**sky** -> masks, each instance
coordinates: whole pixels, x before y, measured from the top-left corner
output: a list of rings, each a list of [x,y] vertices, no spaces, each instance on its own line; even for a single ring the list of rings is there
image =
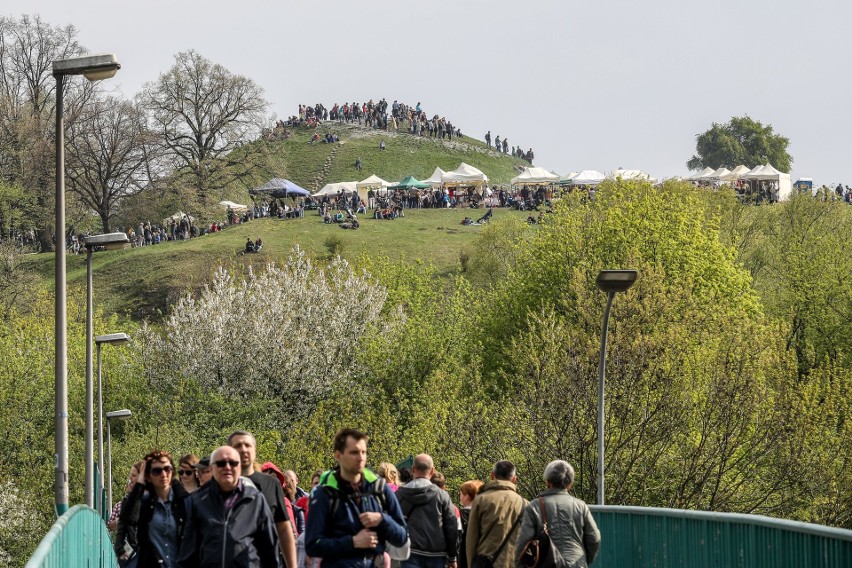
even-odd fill
[[[108,0],[4,0],[1,15],[39,14],[50,25],[75,25],[80,43],[93,53],[115,52],[123,68],[110,83],[130,98],[174,64],[174,54],[192,49],[236,74],[248,76],[263,88],[275,114],[282,119],[296,113],[298,105],[386,99],[421,105],[427,113],[445,116],[465,134],[482,140],[486,130],[536,153],[535,164],[563,175],[578,170],[642,169],[659,178],[689,175],[685,164],[695,151],[695,136],[733,116],[749,115],[789,139],[793,162],[792,179],[811,176],[817,184],[852,184],[852,41],[849,36],[852,8],[850,0],[641,0],[433,0],[414,2],[407,0],[241,0],[147,0],[139,3]]]

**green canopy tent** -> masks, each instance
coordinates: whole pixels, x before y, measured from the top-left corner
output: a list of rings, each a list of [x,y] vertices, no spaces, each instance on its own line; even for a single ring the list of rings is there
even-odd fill
[[[430,184],[422,182],[413,177],[409,175],[397,184],[389,187],[388,190],[396,190],[400,189],[408,191],[414,189],[431,189],[432,186]]]

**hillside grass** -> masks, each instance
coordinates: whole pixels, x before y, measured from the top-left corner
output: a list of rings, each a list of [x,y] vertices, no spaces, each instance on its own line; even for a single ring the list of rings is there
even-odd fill
[[[290,136],[287,140],[265,143],[272,160],[281,169],[274,175],[288,179],[311,191],[317,190],[327,183],[362,180],[374,174],[388,181],[397,182],[409,174],[420,180],[429,177],[437,166],[446,171],[456,169],[463,161],[483,171],[492,184],[508,184],[528,163],[521,159],[487,149],[484,143],[468,137],[454,138],[450,141],[410,135],[406,133],[388,132],[335,122],[327,122],[315,128],[300,127],[288,129]],[[309,142],[315,131],[322,137],[329,132],[337,134],[341,142],[330,144]],[[355,160],[360,157],[363,169],[359,172],[355,167]],[[385,140],[386,149],[381,151],[378,144]],[[258,185],[266,181],[258,179]]]
[[[159,319],[169,306],[187,291],[196,292],[209,282],[219,265],[241,274],[250,266],[261,267],[267,263],[285,260],[297,244],[312,258],[322,260],[330,258],[330,250],[336,250],[349,261],[361,255],[374,255],[411,262],[432,264],[439,275],[447,276],[460,270],[459,256],[482,231],[483,226],[464,226],[460,223],[467,215],[475,219],[485,213],[483,209],[447,209],[405,210],[406,217],[390,221],[374,220],[365,215],[360,216],[360,230],[343,230],[337,225],[323,223],[315,211],[311,211],[302,219],[259,219],[226,228],[222,232],[184,241],[167,242],[153,246],[115,251],[96,252],[93,256],[93,282],[95,303],[109,313],[116,313],[137,320],[148,318]],[[81,302],[85,302],[86,258],[82,255],[66,257],[69,295],[78,295]],[[42,284],[47,290],[53,287],[53,253],[30,256],[27,263],[40,274]],[[263,238],[264,249],[258,254],[242,254],[247,237],[253,239]],[[495,209],[493,221],[510,216],[525,219],[529,213],[512,210]]]

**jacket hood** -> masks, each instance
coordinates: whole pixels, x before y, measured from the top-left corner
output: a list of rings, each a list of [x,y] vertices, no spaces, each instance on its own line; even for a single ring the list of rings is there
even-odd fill
[[[407,501],[414,505],[421,505],[429,502],[435,499],[437,492],[442,490],[438,486],[434,485],[431,481],[425,478],[418,478],[398,488],[396,493],[399,498]]]
[[[272,462],[266,462],[260,467],[260,471],[263,472],[273,471],[279,482],[282,486],[286,485],[286,478],[277,466]]]

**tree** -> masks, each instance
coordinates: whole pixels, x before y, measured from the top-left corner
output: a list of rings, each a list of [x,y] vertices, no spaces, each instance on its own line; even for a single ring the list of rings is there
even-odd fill
[[[35,197],[35,206],[26,212],[37,228],[43,251],[51,250],[52,245],[54,166],[54,153],[55,81],[52,76],[52,64],[54,60],[78,56],[84,51],[76,39],[77,31],[73,26],[57,27],[49,25],[38,16],[23,15],[19,18],[0,18],[0,177],[7,182],[19,184]],[[65,98],[70,107],[76,99],[89,96],[94,90],[89,81],[68,81]]]
[[[79,196],[83,203],[98,213],[104,232],[111,232],[111,220],[121,199],[138,193],[149,185],[159,152],[155,137],[147,130],[142,112],[130,102],[113,97],[99,98],[84,107],[75,121],[67,128],[67,178],[68,188]]]
[[[234,74],[191,50],[176,54],[174,66],[155,81],[146,85],[140,99],[143,107],[148,111],[151,127],[161,138],[166,147],[177,177],[185,176],[186,182],[195,188],[202,202],[211,190],[220,189],[237,179],[249,174],[245,167],[233,167],[252,163],[251,156],[241,153],[238,161],[223,160],[234,150],[257,138],[268,118],[269,103],[264,97],[263,89],[249,78]]]
[[[746,116],[741,117],[732,117],[728,123],[723,124],[713,123],[712,127],[704,133],[697,135],[696,149],[697,153],[686,163],[689,169],[696,170],[708,167],[715,169],[722,167],[733,168],[739,165],[745,165],[752,168],[758,165],[769,163],[782,172],[789,172],[793,161],[792,156],[786,151],[790,140],[776,133],[771,125],[765,125]]]

